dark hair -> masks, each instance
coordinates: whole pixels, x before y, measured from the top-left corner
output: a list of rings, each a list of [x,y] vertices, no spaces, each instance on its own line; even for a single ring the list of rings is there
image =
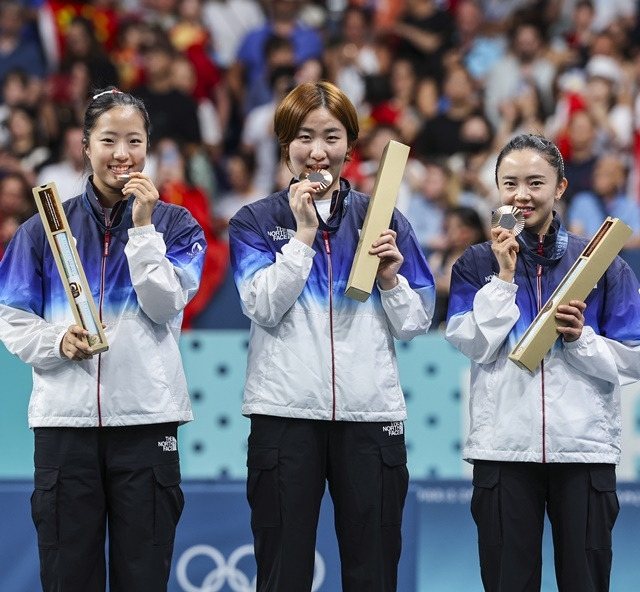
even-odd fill
[[[86,147],[89,143],[90,135],[94,128],[99,117],[114,107],[120,107],[131,106],[138,110],[143,120],[145,131],[147,135],[147,142],[149,146],[151,126],[149,115],[143,101],[128,93],[125,93],[112,86],[103,89],[96,90],[92,100],[86,108],[83,132],[83,143]]]
[[[593,1],[591,0],[579,0],[575,3],[574,10],[585,7],[591,9],[593,12],[594,8]]]
[[[269,75],[269,86],[273,89],[281,77],[287,81],[288,89],[287,93],[291,91],[295,86],[295,80],[296,68],[291,65],[282,65],[274,68]]]
[[[0,83],[0,86],[4,86],[10,79],[17,79],[24,88],[29,84],[29,75],[27,71],[23,68],[15,67],[8,70]]]
[[[353,13],[361,16],[363,20],[366,27],[370,28],[373,24],[374,18],[374,14],[373,10],[364,6],[356,4],[349,2],[343,11],[340,21],[342,25],[346,20],[348,15]]]
[[[308,114],[316,109],[325,108],[344,125],[347,133],[348,149],[352,148],[359,135],[359,120],[355,108],[345,93],[341,91],[338,87],[327,81],[302,83],[291,91],[277,107],[274,117],[274,128],[285,162],[289,165],[288,146],[295,138],[303,121]]]
[[[495,170],[495,177],[496,185],[499,186],[498,177],[498,169],[504,157],[513,151],[530,150],[538,153],[556,170],[557,176],[557,182],[560,184],[565,176],[564,171],[564,164],[562,156],[559,150],[555,144],[543,136],[531,134],[521,134],[510,140],[502,149],[497,158]]]
[[[287,37],[282,36],[274,33],[268,36],[265,41],[263,47],[264,54],[267,58],[273,55],[277,51],[281,50],[290,49],[293,53],[294,47],[293,42]]]
[[[488,241],[485,225],[478,212],[475,208],[467,206],[454,206],[447,209],[444,214],[445,218],[454,217],[458,217],[461,222],[465,227],[475,231],[476,233],[476,243]]]
[[[63,72],[68,71],[73,63],[79,59],[86,62],[107,58],[107,54],[96,33],[96,28],[93,22],[85,16],[75,15],[68,26],[79,26],[88,39],[89,46],[87,55],[80,55],[76,54],[71,45],[66,45],[62,56],[60,68]]]

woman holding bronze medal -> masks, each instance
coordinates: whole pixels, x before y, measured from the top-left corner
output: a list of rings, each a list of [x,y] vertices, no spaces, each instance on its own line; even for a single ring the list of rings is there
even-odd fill
[[[193,419],[178,343],[183,309],[198,289],[206,245],[203,231],[186,209],[158,201],[158,192],[144,169],[149,141],[149,118],[143,102],[112,87],[96,94],[87,107],[84,125],[84,149],[92,170],[83,193],[62,205],[100,315],[109,349],[97,355],[84,339],[90,332],[75,322],[41,219],[33,216],[20,227],[0,263],[0,337],[8,349],[33,367],[33,390],[29,406],[29,424],[35,435],[35,490],[30,503],[38,537],[42,587],[45,592],[105,592],[107,577],[105,546],[108,531],[109,589],[113,592],[160,592],[167,589],[176,526],[183,508],[177,440],[177,426]]]
[[[552,142],[535,134],[513,137],[497,158],[496,181],[503,206],[495,213],[491,241],[469,248],[453,267],[446,339],[471,359],[470,432],[463,453],[465,459],[474,464],[471,510],[478,529],[480,565],[485,592],[539,592],[541,583],[543,523],[546,512],[552,527],[556,576],[559,592],[607,592],[612,560],[611,534],[618,512],[615,467],[620,457],[620,386],[640,379],[640,287],[632,270],[618,256],[584,301],[573,300],[557,309],[559,337],[535,371],[524,370],[507,357],[589,242],[568,232],[553,207],[567,186],[561,154]]]
[[[248,493],[258,569],[256,589],[260,592],[308,592],[312,589],[316,533],[320,506],[327,481],[335,510],[335,521],[341,556],[343,592],[395,592],[401,545],[401,520],[408,484],[404,430],[406,408],[397,373],[394,338],[408,340],[427,331],[431,322],[435,293],[432,275],[408,221],[395,210],[390,225],[370,247],[369,253],[379,257],[376,285],[365,303],[345,297],[347,282],[370,198],[352,189],[340,173],[357,140],[359,128],[356,111],[345,94],[329,82],[303,83],[288,93],[275,112],[274,125],[284,161],[295,177],[289,187],[242,208],[230,221],[229,231],[232,267],[244,312],[252,320],[243,411],[252,420],[248,446]]]

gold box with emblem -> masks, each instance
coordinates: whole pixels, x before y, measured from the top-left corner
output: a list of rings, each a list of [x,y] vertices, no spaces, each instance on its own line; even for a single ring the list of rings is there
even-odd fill
[[[399,142],[391,140],[386,145],[383,153],[360,236],[347,284],[345,293],[347,297],[363,302],[367,300],[372,292],[380,260],[378,256],[369,254],[372,243],[379,238],[380,234],[389,227],[409,153],[410,147]]]
[[[561,323],[554,317],[560,304],[567,304],[572,300],[584,301],[632,234],[631,228],[618,219],[608,217],[562,280],[514,348],[508,358],[522,368],[533,372],[551,348],[558,337],[557,328]]]
[[[32,188],[33,193],[58,270],[62,282],[70,304],[75,323],[89,331],[87,342],[92,347],[94,354],[106,351],[109,346],[86,277],[58,192],[54,182]]]

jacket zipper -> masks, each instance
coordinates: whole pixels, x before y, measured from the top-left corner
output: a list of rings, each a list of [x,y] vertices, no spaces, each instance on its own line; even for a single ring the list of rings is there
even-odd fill
[[[332,285],[333,281],[331,250],[328,231],[323,231],[323,239],[328,262],[328,279],[329,301],[330,342],[331,344],[331,383],[333,404],[332,409],[332,421],[336,421],[336,396],[335,373],[335,348],[334,337],[333,314],[333,296]]]
[[[103,305],[104,297],[104,292],[106,269],[106,259],[109,253],[111,237],[110,228],[111,230],[111,220],[107,214],[103,209],[106,227],[104,236],[100,280],[100,292],[98,310],[100,322],[102,322]],[[97,385],[97,399],[98,421],[98,426],[103,428],[101,409],[101,354],[98,354]]]
[[[545,373],[544,358],[541,362],[541,387],[542,421],[542,462],[546,464],[546,420],[545,397]],[[539,313],[542,308],[542,276],[543,266],[540,264],[537,265],[537,312]],[[544,235],[539,237],[537,252],[541,257],[543,254],[543,247]]]

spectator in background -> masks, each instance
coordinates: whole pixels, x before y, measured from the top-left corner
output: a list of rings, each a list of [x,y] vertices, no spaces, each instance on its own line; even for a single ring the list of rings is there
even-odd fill
[[[178,19],[178,6],[181,0],[137,0],[137,5],[135,9],[143,21],[148,23],[154,29],[160,30],[166,33],[175,25]]]
[[[452,16],[446,11],[439,8],[434,0],[405,0],[404,9],[390,29],[395,47],[395,58],[403,58],[412,62],[416,73],[418,77],[427,76],[433,78],[440,83],[443,79],[445,71],[444,57],[453,44],[454,23]]]
[[[7,127],[7,121],[11,112],[11,108],[15,106],[27,105],[29,101],[29,74],[23,69],[17,68],[8,71],[1,82],[0,91],[0,149],[8,145],[10,139]]]
[[[11,240],[11,239],[16,232],[22,221],[18,216],[12,215],[8,215],[3,217],[0,216],[0,259],[2,259],[4,252]]]
[[[535,0],[480,0],[483,16],[483,29],[487,34],[494,35],[502,35],[508,32],[518,18],[521,11],[529,11]]]
[[[22,70],[32,77],[43,79],[46,74],[46,66],[41,46],[34,38],[26,35],[27,22],[25,18],[25,9],[18,0],[3,0],[0,4],[0,82],[4,81],[5,77],[11,70],[18,69]]]
[[[207,245],[199,290],[185,307],[182,325],[182,329],[191,329],[195,320],[207,305],[224,279],[228,263],[228,245],[216,235],[210,201],[206,193],[188,179],[186,160],[178,143],[173,138],[160,138],[155,146],[154,152],[156,165],[153,179],[158,190],[161,201],[186,208],[203,230]]]
[[[171,138],[181,145],[186,161],[189,178],[207,192],[209,200],[214,200],[216,184],[214,169],[205,152],[200,131],[200,122],[198,116],[198,105],[194,97],[180,89],[174,80],[173,71],[174,59],[181,54],[171,45],[166,33],[159,29],[154,29],[154,41],[145,49],[145,82],[133,90],[132,94],[143,100],[153,123],[155,136],[159,138]]]
[[[0,178],[0,259],[18,227],[37,211],[31,189],[24,176],[17,172],[10,172]]]
[[[484,18],[481,4],[479,0],[462,0],[456,3],[455,16],[455,24],[452,51],[455,60],[466,68],[474,80],[475,84],[478,88],[483,88],[487,74],[495,62],[503,56],[506,51],[506,43],[504,37],[496,34],[491,36],[483,33],[482,29]]]
[[[28,72],[20,68],[16,68],[9,71],[0,85],[0,94],[5,98],[0,100],[0,149],[7,146],[10,139],[7,121],[12,108],[17,107],[27,108],[34,113],[41,137],[50,143],[52,149],[56,149],[59,138],[58,133],[60,125],[55,108],[48,96],[48,85],[45,80],[29,76]]]
[[[567,151],[564,159],[565,167],[565,176],[569,182],[562,200],[565,204],[565,208],[569,206],[577,193],[592,190],[593,173],[597,158],[595,147],[595,139],[597,127],[589,112],[585,110],[578,110],[570,117],[567,129],[566,140]]]
[[[296,71],[292,66],[276,67],[271,74],[270,81],[273,97],[270,102],[250,110],[246,117],[242,132],[240,150],[245,153],[253,155],[256,165],[253,181],[254,187],[264,195],[273,192],[276,174],[279,164],[279,149],[273,129],[273,117],[278,104],[295,85],[294,79]]]
[[[631,25],[637,16],[637,5],[636,0],[592,0],[588,3],[592,5],[593,15],[591,23],[591,29],[596,32],[605,31],[613,22],[622,22],[625,26]],[[586,2],[579,0],[564,0],[559,3],[561,10],[560,18],[566,22],[570,22],[574,11],[582,4]]]
[[[448,157],[468,150],[468,143],[461,132],[465,122],[472,117],[482,114],[482,108],[474,89],[473,81],[467,70],[460,66],[453,66],[445,75],[442,100],[445,106],[443,110],[432,118],[424,122],[417,134],[413,147],[417,156],[429,158],[436,157]]]
[[[275,70],[282,68],[296,68],[294,48],[292,40],[274,33],[265,37],[263,49],[264,67],[262,71],[262,79],[251,89],[247,89],[247,92],[262,96],[261,99],[253,101],[254,106],[243,112],[243,103],[237,99],[235,74],[238,70],[232,70],[227,78],[230,95],[232,102],[232,109],[230,114],[232,118],[227,134],[226,148],[232,151],[242,141],[243,129],[249,114],[252,110],[270,104],[273,100],[272,76]],[[308,57],[301,64],[306,64],[316,57]],[[265,83],[269,88],[264,88]]]
[[[500,122],[495,132],[494,145],[497,147],[505,145],[512,138],[521,134],[534,134],[541,135],[546,131],[547,113],[544,107],[539,89],[532,82],[524,82],[517,94],[511,98],[503,100],[499,106],[500,116]]]
[[[104,47],[97,38],[93,23],[88,19],[77,15],[71,22],[66,33],[65,42],[59,70],[62,75],[69,75],[73,65],[79,62],[83,63],[88,69],[91,86],[95,87],[119,84],[118,72]]]
[[[21,223],[36,213],[37,209],[32,194],[32,187],[22,173],[16,172],[10,172],[0,177],[0,219],[8,217],[13,217]]]
[[[323,40],[317,30],[298,23],[298,15],[301,8],[306,4],[308,0],[269,0],[266,4],[267,12],[267,20],[264,25],[251,31],[243,38],[234,61],[228,71],[228,82],[233,99],[241,108],[241,114],[245,115],[254,107],[267,103],[272,97],[269,86],[268,57],[266,49],[267,40],[275,36],[289,40],[292,50],[294,66],[298,66],[311,57],[321,58],[324,50]],[[276,65],[284,65],[280,62]]]
[[[485,113],[495,129],[500,123],[500,107],[504,100],[510,100],[519,95],[526,84],[534,85],[540,92],[542,104],[546,112],[551,112],[553,108],[553,85],[556,74],[556,67],[545,55],[546,45],[543,33],[538,24],[532,22],[516,20],[509,33],[509,49],[508,53],[495,62],[488,74],[486,79],[484,101]]]
[[[569,230],[579,235],[589,238],[593,237],[607,216],[620,219],[632,229],[633,233],[625,245],[625,249],[635,249],[640,248],[640,206],[637,201],[625,193],[626,181],[626,171],[625,166],[616,155],[606,154],[598,157],[593,173],[593,190],[575,193],[567,213],[567,225]]]
[[[226,183],[226,190],[222,192],[214,207],[214,214],[218,231],[221,236],[227,236],[227,228],[230,220],[242,206],[252,203],[265,195],[255,186],[254,181],[256,163],[253,153],[240,152],[227,156],[223,164],[223,173]]]
[[[428,259],[429,266],[433,274],[436,287],[436,303],[431,330],[444,330],[446,322],[452,269],[455,262],[463,253],[470,246],[487,240],[487,226],[474,208],[464,206],[450,207],[444,212],[443,223],[443,243],[440,248],[432,251]]]
[[[447,243],[444,233],[444,224],[445,212],[458,204],[460,190],[458,181],[451,169],[443,159],[426,161],[424,174],[421,182],[414,190],[407,209],[407,217],[424,252],[428,257],[433,251],[445,249]]]
[[[578,0],[573,3],[573,9],[571,13],[569,26],[561,34],[559,40],[562,45],[558,48],[569,53],[565,59],[566,63],[583,68],[589,59],[591,47],[594,37],[594,20],[595,12],[592,0]],[[562,2],[561,4],[565,6],[573,2]]]
[[[633,115],[627,80],[618,60],[612,57],[603,55],[594,55],[588,62],[585,68],[587,78],[586,87],[584,93],[585,107],[593,118],[596,126],[595,150],[599,154],[610,151],[618,151],[621,155],[631,146],[633,135]]]
[[[389,98],[371,106],[369,117],[373,126],[383,124],[394,126],[398,130],[401,142],[411,145],[414,141],[423,121],[422,115],[416,105],[416,97],[418,86],[418,80],[412,61],[403,58],[399,58],[392,61],[389,74],[389,88],[390,94]]]
[[[380,46],[374,43],[373,16],[371,10],[359,5],[348,4],[342,13],[337,36],[328,40],[324,54],[324,60],[327,65],[328,78],[345,92],[359,112],[364,108],[366,95],[366,79],[371,76],[381,75],[383,67],[379,50]]]
[[[439,91],[438,85],[434,79],[429,77],[417,78],[416,84],[414,104],[417,113],[423,123],[438,114],[440,110]]]
[[[56,73],[49,77],[47,83],[47,95],[46,99],[50,104],[56,115],[55,135],[59,136],[65,127],[77,125],[81,123],[84,111],[91,97],[91,76],[87,64],[77,60],[66,74]]]
[[[55,182],[62,202],[81,193],[84,189],[86,182],[84,175],[85,167],[83,140],[84,133],[81,126],[71,126],[64,130],[62,148],[60,157],[42,167],[37,174],[36,185],[43,185],[50,182]]]
[[[156,29],[154,41],[145,48],[144,55],[145,75],[143,84],[137,87],[131,92],[144,101],[154,126],[154,133],[158,137],[170,137],[182,143],[187,150],[188,157],[200,147],[201,141],[197,111],[197,103],[193,97],[176,88],[173,78],[172,67],[174,57],[177,53],[164,33]]]
[[[126,92],[142,84],[144,76],[144,61],[143,48],[152,42],[153,34],[149,25],[138,18],[133,16],[129,16],[121,21],[118,30],[115,47],[110,52],[110,58],[117,70],[121,88]]]
[[[172,60],[171,71],[174,88],[193,98],[197,104],[197,114],[202,145],[214,167],[218,164],[222,156],[224,148],[224,137],[220,114],[214,101],[208,96],[198,96],[194,93],[196,84],[195,65],[185,56],[177,53]],[[215,196],[217,183],[208,188],[209,195]]]
[[[10,111],[7,121],[7,127],[9,135],[9,142],[5,149],[0,150],[0,173],[15,172],[22,174],[30,186],[35,186],[38,171],[50,158],[52,152],[45,138],[41,137],[37,124],[36,118],[37,114],[30,108],[22,106],[13,106]]]
[[[494,167],[495,146],[493,130],[484,115],[478,114],[467,119],[461,129],[461,137],[466,145],[466,150],[449,158],[448,162],[460,186],[458,205],[473,207],[488,225],[494,208],[498,206],[498,197],[493,180],[494,174]]]
[[[182,0],[177,6],[178,20],[169,31],[168,35],[173,46],[180,54],[185,56],[194,66],[195,81],[189,92],[198,102],[204,99],[212,101],[220,114],[221,121],[226,122],[228,118],[228,96],[221,71],[212,59],[212,48],[211,39],[208,31],[202,23],[202,5],[201,0]],[[176,76],[176,82],[179,83],[179,77]]]
[[[238,48],[244,38],[250,31],[255,30],[264,25],[266,19],[262,5],[258,0],[205,0],[202,7],[202,22],[207,28],[211,37],[213,48],[213,58],[217,65],[225,72],[229,69],[235,60]]]
[[[301,84],[307,82],[317,82],[328,79],[326,66],[324,60],[314,57],[306,60],[295,69],[295,80],[296,84]]]

